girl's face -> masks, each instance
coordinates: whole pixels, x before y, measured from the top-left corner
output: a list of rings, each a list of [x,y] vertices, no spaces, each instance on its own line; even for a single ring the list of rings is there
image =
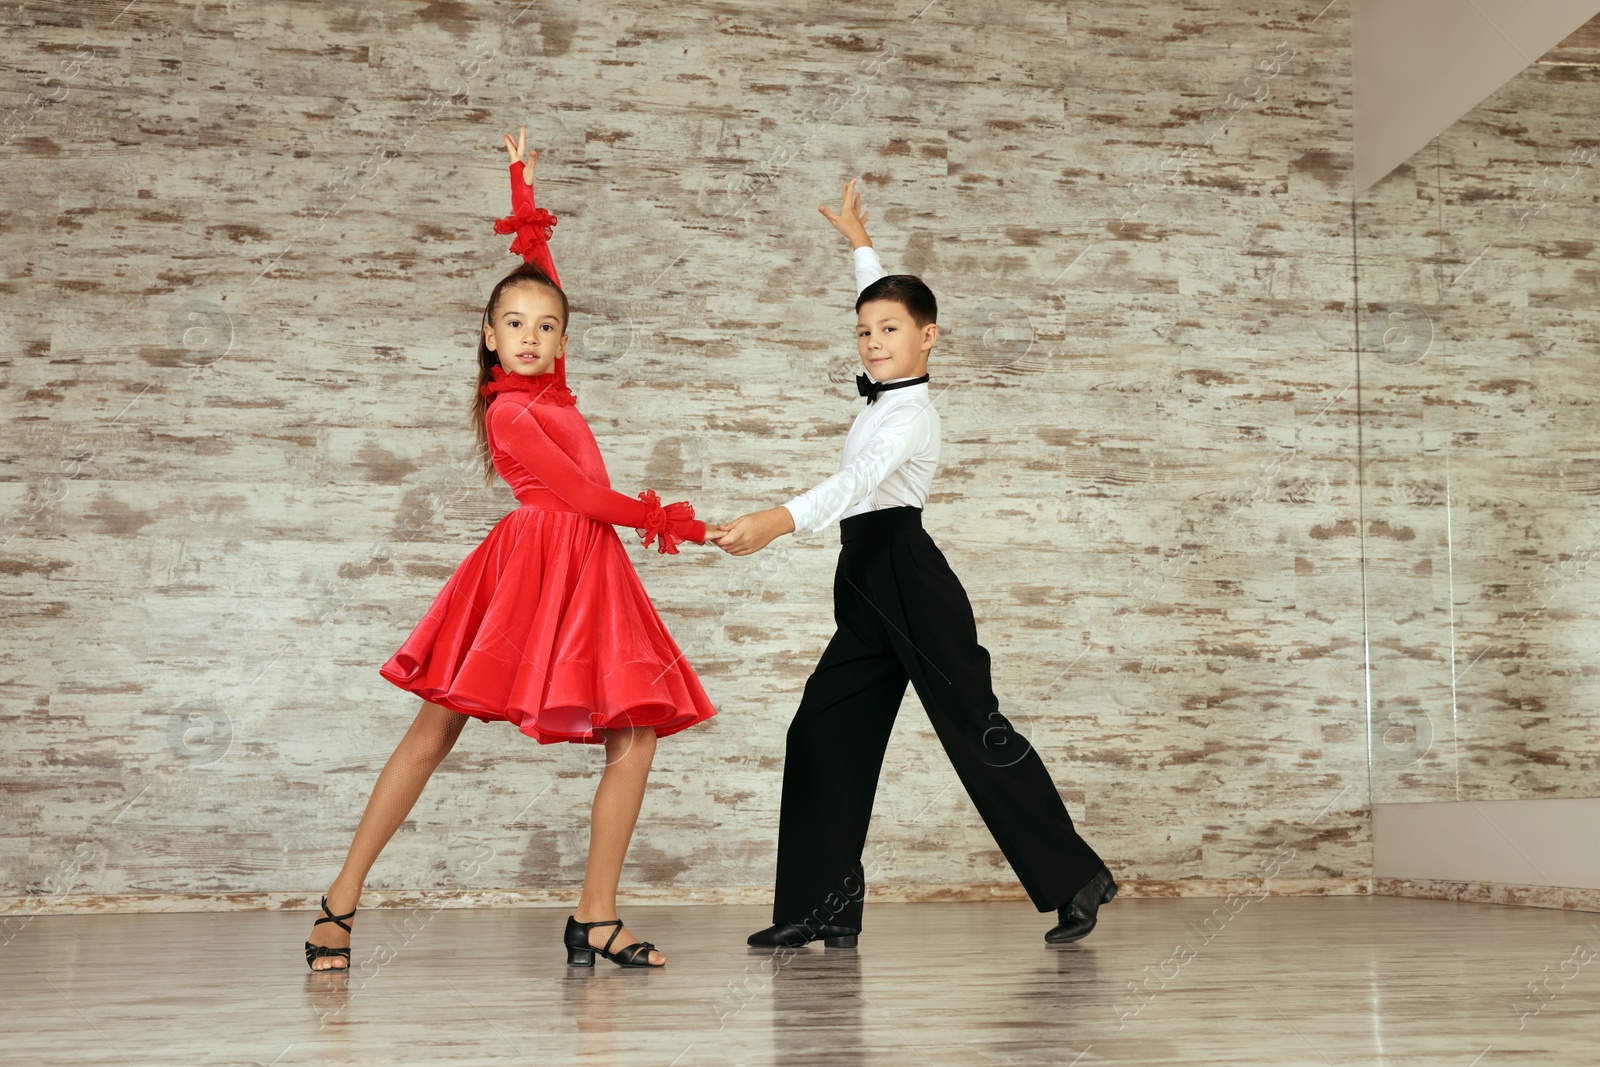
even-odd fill
[[[863,304],[859,311],[856,331],[860,358],[870,377],[879,382],[895,379],[920,376],[926,373],[928,356],[938,334],[938,326],[934,322],[918,329],[904,304],[893,300],[875,300]]]
[[[556,360],[564,358],[567,339],[561,317],[561,303],[556,294],[541,284],[514,284],[502,289],[493,321],[484,325],[484,336],[486,347],[496,355],[505,373],[532,376],[552,372]]]

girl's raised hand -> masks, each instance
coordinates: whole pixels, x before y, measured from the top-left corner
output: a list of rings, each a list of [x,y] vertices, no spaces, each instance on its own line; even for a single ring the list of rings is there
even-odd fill
[[[856,179],[849,179],[842,184],[840,210],[836,213],[826,204],[819,205],[819,212],[843,235],[852,242],[852,247],[871,246],[866,230],[867,214],[862,208],[860,196],[856,188]]]
[[[524,180],[531,187],[534,182],[534,173],[538,156],[537,150],[530,151],[526,149],[526,126],[519,128],[518,136],[514,139],[507,133],[504,138],[510,164],[514,164],[520,161],[524,163]]]

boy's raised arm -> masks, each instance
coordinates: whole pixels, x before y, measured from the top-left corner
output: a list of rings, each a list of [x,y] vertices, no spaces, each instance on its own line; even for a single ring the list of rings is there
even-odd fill
[[[819,212],[844,236],[851,242],[852,249],[872,246],[865,227],[867,215],[861,208],[860,196],[856,190],[856,179],[848,179],[841,185],[841,209],[836,213],[825,203],[819,206]]]
[[[778,506],[743,516],[733,522],[707,531],[706,538],[735,556],[755,553],[779,536],[797,531],[797,523],[804,523],[808,529],[825,526],[836,520],[843,511],[866,495],[903,460],[909,449],[921,439],[912,434],[891,433],[869,446],[855,462],[805,494],[789,502],[802,513],[797,517],[788,506]],[[863,209],[854,178],[842,183],[840,209],[836,212],[826,204],[819,205],[819,212],[851,244],[858,294],[873,282],[887,275],[866,231],[867,214]]]
[[[858,294],[873,282],[887,275],[866,231],[867,213],[863,210],[855,179],[850,179],[842,184],[840,210],[836,213],[826,204],[819,205],[819,211],[851,244]]]

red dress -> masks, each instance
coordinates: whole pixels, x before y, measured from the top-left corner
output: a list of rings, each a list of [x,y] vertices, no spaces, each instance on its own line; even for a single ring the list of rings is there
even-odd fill
[[[482,720],[507,720],[540,742],[600,742],[597,730],[650,725],[660,737],[687,728],[716,714],[707,696],[654,608],[613,526],[631,526],[663,552],[676,553],[680,540],[705,541],[705,527],[686,502],[661,506],[653,491],[631,498],[613,491],[595,439],[564,382],[560,360],[556,372],[537,376],[509,374],[496,365],[483,392],[490,398],[485,418],[491,461],[520,502],[460,564],[401,648],[379,669],[384,679],[433,703]],[[497,223],[497,232],[517,232],[512,250],[556,277],[545,243],[555,219],[536,207],[519,162],[511,167],[514,215]]]
[[[495,366],[486,421],[491,460],[521,505],[498,522],[456,569],[413,632],[380,671],[384,678],[432,703],[484,720],[507,720],[540,742],[598,742],[597,729],[649,725],[662,737],[710,718],[716,711],[651,603],[613,525],[635,527],[648,545],[659,537],[661,551],[675,553],[680,540],[704,542],[705,528],[686,503],[661,506],[653,491],[634,499],[612,490],[595,438],[568,391],[550,375],[509,375]]]

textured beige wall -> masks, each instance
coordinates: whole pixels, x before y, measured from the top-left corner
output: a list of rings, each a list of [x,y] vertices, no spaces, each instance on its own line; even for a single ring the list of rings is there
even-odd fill
[[[1600,765],[1600,619],[1595,610],[1595,557],[1600,548],[1600,449],[1596,445],[1596,353],[1600,340],[1600,23],[1599,18],[1581,28],[1448,129],[1357,202],[1357,247],[1363,317],[1363,438],[1374,730],[1374,799],[1379,802],[1536,799],[1595,796]]]
[[[849,174],[863,175],[876,239],[890,268],[924,273],[943,302],[944,337],[935,355],[946,441],[927,521],[971,591],[1005,708],[1042,751],[1075,817],[1124,880],[1155,892],[1196,891],[1257,874],[1276,856],[1280,888],[1345,891],[1370,875],[1353,344],[1348,25],[1343,5],[1041,4],[584,4],[33,6],[7,31],[4,255],[5,472],[4,890],[97,895],[261,893],[280,901],[318,892],[333,875],[375,776],[416,707],[376,674],[459,560],[512,501],[472,482],[467,421],[474,316],[494,278],[515,262],[488,226],[507,201],[500,132],[524,122],[543,151],[541,201],[561,215],[554,251],[575,302],[571,377],[619,487],[687,497],[713,519],[778,501],[830,471],[855,406],[846,249],[813,210]],[[713,724],[664,743],[626,878],[637,896],[764,899],[771,878],[784,728],[830,628],[831,533],[743,561],[700,550],[672,560],[636,553],[646,583],[722,712]],[[472,724],[374,873],[374,889],[477,886],[564,900],[578,883],[598,752],[536,745],[504,726]],[[911,698],[885,769],[873,831],[882,896],[1019,894]]]

